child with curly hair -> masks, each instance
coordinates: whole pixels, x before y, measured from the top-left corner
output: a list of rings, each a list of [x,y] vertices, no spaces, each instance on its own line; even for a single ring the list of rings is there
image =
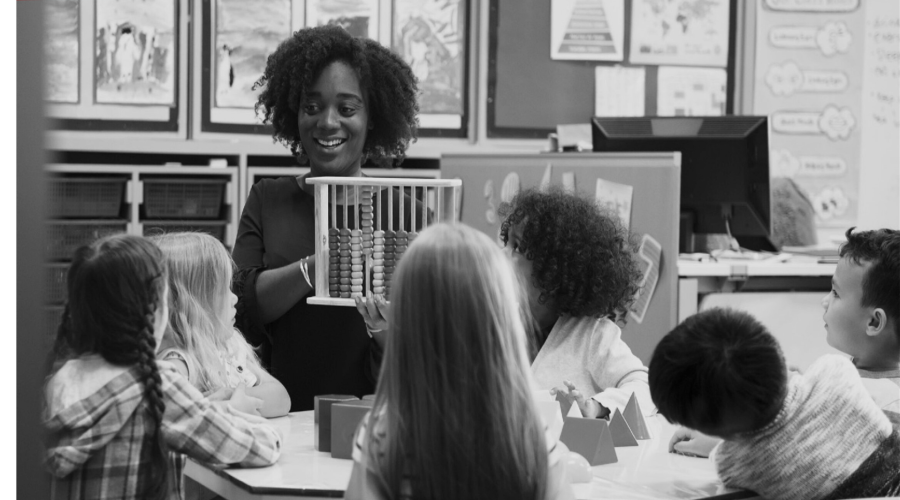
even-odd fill
[[[182,499],[182,473],[185,455],[203,462],[249,466],[270,466],[281,454],[281,436],[262,419],[211,403],[168,363],[156,361],[155,353],[168,321],[166,263],[160,249],[144,238],[131,235],[113,235],[77,250],[67,275],[68,298],[54,348],[61,361],[45,385],[44,425],[47,430],[46,466],[52,475],[53,498],[82,499]]]
[[[367,329],[365,319],[350,309],[307,305],[305,298],[313,292],[315,271],[315,216],[313,187],[305,178],[323,176],[363,176],[362,164],[400,162],[417,131],[417,83],[411,69],[399,56],[372,40],[355,38],[338,26],[323,26],[298,30],[269,56],[264,73],[257,83],[262,89],[255,109],[273,126],[273,136],[311,169],[307,176],[266,179],[252,186],[240,220],[232,257],[238,267],[232,287],[237,297],[237,326],[252,345],[261,347],[261,361],[289,392],[292,411],[312,410],[314,396],[324,394],[371,394],[375,389],[385,333]],[[400,200],[420,214],[421,204],[394,188],[392,210],[388,209],[388,196],[382,196],[382,227],[388,227],[387,213],[393,211],[392,227],[400,227]],[[349,226],[355,225],[355,197],[353,191],[347,193]],[[344,219],[344,190],[337,191],[337,219]],[[411,210],[406,210],[402,227],[411,228]],[[415,230],[422,227],[418,217]]]
[[[710,457],[715,463],[719,475],[726,486],[750,490],[767,499],[834,499],[900,495],[900,438],[888,419],[867,394],[853,365],[843,356],[827,355],[814,362],[804,374],[789,373],[778,343],[762,324],[743,311],[715,308],[691,316],[666,335],[655,348],[650,364],[650,390],[659,412],[672,422],[686,427],[675,432],[669,446],[672,452]]]
[[[854,232],[854,227],[846,231],[847,242],[840,247],[840,257],[832,281],[832,290],[823,300],[825,328],[829,345],[853,357],[853,362],[863,379],[863,383],[894,424],[900,427],[900,230],[884,229]]]
[[[527,294],[528,308],[533,319],[537,352],[532,365],[532,371],[539,387],[550,389],[576,402],[584,416],[604,418],[616,409],[623,410],[631,395],[635,393],[645,414],[652,414],[653,406],[647,381],[647,369],[622,340],[620,327],[616,323],[634,300],[641,274],[634,256],[636,249],[616,214],[607,211],[586,196],[554,186],[545,192],[533,188],[518,193],[510,203],[502,205],[499,212],[505,217],[499,236],[511,256]]]

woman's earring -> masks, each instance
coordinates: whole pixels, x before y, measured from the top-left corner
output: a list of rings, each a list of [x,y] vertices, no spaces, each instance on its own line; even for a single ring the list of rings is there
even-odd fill
[[[307,166],[309,163],[309,159],[304,150],[301,144],[296,147],[294,153],[296,162],[302,166]]]

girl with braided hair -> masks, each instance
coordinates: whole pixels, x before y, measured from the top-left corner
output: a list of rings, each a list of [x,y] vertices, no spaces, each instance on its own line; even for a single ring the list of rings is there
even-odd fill
[[[255,109],[273,127],[273,138],[286,146],[311,171],[305,176],[262,180],[253,186],[244,206],[232,255],[238,268],[232,285],[237,298],[237,327],[252,345],[260,347],[263,364],[286,388],[291,400],[291,411],[312,410],[315,395],[338,393],[360,396],[374,392],[384,341],[378,315],[370,319],[345,308],[308,305],[305,298],[313,293],[315,278],[315,216],[313,188],[305,179],[320,176],[363,176],[363,163],[398,164],[417,131],[417,82],[409,66],[397,55],[373,40],[355,38],[338,26],[323,26],[298,30],[269,56],[265,70],[257,84],[262,90]],[[388,212],[393,212],[392,227],[400,228],[400,199],[407,206],[402,227],[411,228],[411,213],[421,213],[421,204],[394,187],[392,196],[381,195],[381,227],[388,228]],[[354,227],[357,212],[355,192],[348,190],[348,226]],[[337,191],[335,218],[344,219],[344,191]],[[421,217],[416,219],[416,231],[422,226]],[[393,210],[388,210],[388,198],[393,199]]]
[[[45,386],[44,424],[49,432],[45,461],[52,476],[53,498],[182,499],[182,473],[185,455],[203,462],[257,466],[271,465],[280,455],[281,437],[263,419],[238,412],[227,405],[213,405],[168,363],[156,361],[156,349],[167,325],[167,271],[160,249],[141,236],[113,235],[76,251],[67,276],[68,301],[58,333],[55,352],[65,358]]]

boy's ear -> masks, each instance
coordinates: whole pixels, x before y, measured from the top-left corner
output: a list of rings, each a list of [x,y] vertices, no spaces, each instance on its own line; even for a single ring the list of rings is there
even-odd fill
[[[869,320],[866,327],[866,334],[871,337],[876,336],[885,331],[887,324],[887,315],[883,308],[874,308],[871,313]]]

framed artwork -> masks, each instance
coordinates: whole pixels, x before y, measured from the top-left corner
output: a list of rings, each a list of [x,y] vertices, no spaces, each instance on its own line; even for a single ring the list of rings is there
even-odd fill
[[[355,36],[370,38],[374,40],[379,40],[379,0],[307,0],[306,26],[310,27],[326,25],[339,25]]]
[[[47,5],[48,32],[47,87],[48,114],[54,118],[54,127],[65,130],[119,132],[142,132],[165,137],[186,138],[186,84],[187,50],[184,36],[187,31],[187,0],[54,0]]]
[[[44,42],[45,52],[45,100],[49,102],[64,103],[79,103],[79,31],[80,23],[79,0],[48,0],[45,4],[45,38]]]
[[[202,0],[201,25],[194,35],[195,58],[202,63],[194,67],[194,81],[199,82],[194,88],[194,112],[200,119],[196,121],[194,133],[198,137],[232,133],[270,135],[271,127],[262,124],[254,109],[260,90],[252,88],[264,71],[268,56],[275,51],[279,44],[304,25],[305,8],[303,0]]]
[[[467,98],[466,88],[467,76],[467,0],[394,0],[391,48],[410,65],[419,82],[420,136],[449,136],[466,137]]]

